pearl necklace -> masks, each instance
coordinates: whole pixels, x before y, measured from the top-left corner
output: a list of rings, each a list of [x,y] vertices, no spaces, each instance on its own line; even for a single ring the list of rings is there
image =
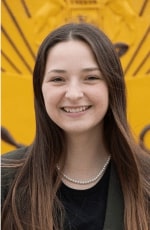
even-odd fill
[[[92,183],[96,181],[101,177],[102,177],[103,174],[110,161],[111,157],[112,156],[109,156],[103,167],[95,177],[88,180],[80,180],[71,178],[65,174],[61,172],[62,176],[67,180],[70,182],[74,183],[75,184],[85,185],[88,184]],[[58,165],[57,168],[59,172],[60,170],[59,166]]]

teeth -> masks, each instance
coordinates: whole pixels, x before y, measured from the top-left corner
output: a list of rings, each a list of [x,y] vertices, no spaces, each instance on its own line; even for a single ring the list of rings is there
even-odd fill
[[[90,107],[88,106],[83,106],[76,108],[71,108],[65,107],[62,109],[68,113],[76,113],[84,111]]]

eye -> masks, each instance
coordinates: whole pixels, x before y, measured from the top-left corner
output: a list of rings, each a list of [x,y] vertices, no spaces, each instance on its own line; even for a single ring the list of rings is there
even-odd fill
[[[60,83],[66,81],[61,77],[55,77],[50,80],[51,82]]]
[[[101,79],[100,78],[100,77],[96,75],[90,75],[89,77],[88,75],[86,79],[92,81]]]

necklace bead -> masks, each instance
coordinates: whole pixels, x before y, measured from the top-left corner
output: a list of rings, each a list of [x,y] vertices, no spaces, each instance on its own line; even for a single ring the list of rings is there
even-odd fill
[[[92,183],[96,181],[101,177],[102,177],[103,174],[110,161],[111,157],[112,156],[109,156],[103,167],[95,177],[88,180],[80,180],[71,178],[62,172],[61,173],[64,178],[70,182],[74,183],[75,184],[85,185],[88,184]],[[59,166],[58,165],[57,168],[59,172],[60,170]]]

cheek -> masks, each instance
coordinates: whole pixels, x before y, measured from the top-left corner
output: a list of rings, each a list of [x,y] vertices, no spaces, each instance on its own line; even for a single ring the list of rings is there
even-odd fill
[[[102,86],[104,87],[99,87],[95,89],[94,90],[94,94],[90,94],[93,95],[93,99],[96,103],[96,104],[108,106],[109,102],[109,97],[108,90],[106,86]]]
[[[54,113],[55,110],[53,110],[59,106],[60,97],[61,99],[60,92],[57,90],[49,87],[43,86],[42,89],[43,96],[44,102],[46,109],[46,110],[48,114],[53,113]]]
[[[56,105],[54,100],[53,97],[52,98],[49,94],[45,94],[43,95],[44,101],[45,109],[48,115],[51,120],[54,120],[54,118],[56,115]]]
[[[42,92],[45,106],[48,113],[49,107],[51,107],[51,105],[53,101],[53,97],[51,96],[54,94],[50,94],[50,90],[46,87],[43,86],[42,88]]]
[[[49,85],[44,84],[42,87],[42,92],[44,100],[45,104],[46,103],[51,100],[51,99],[53,96],[53,89],[52,91],[50,87],[47,86]]]

